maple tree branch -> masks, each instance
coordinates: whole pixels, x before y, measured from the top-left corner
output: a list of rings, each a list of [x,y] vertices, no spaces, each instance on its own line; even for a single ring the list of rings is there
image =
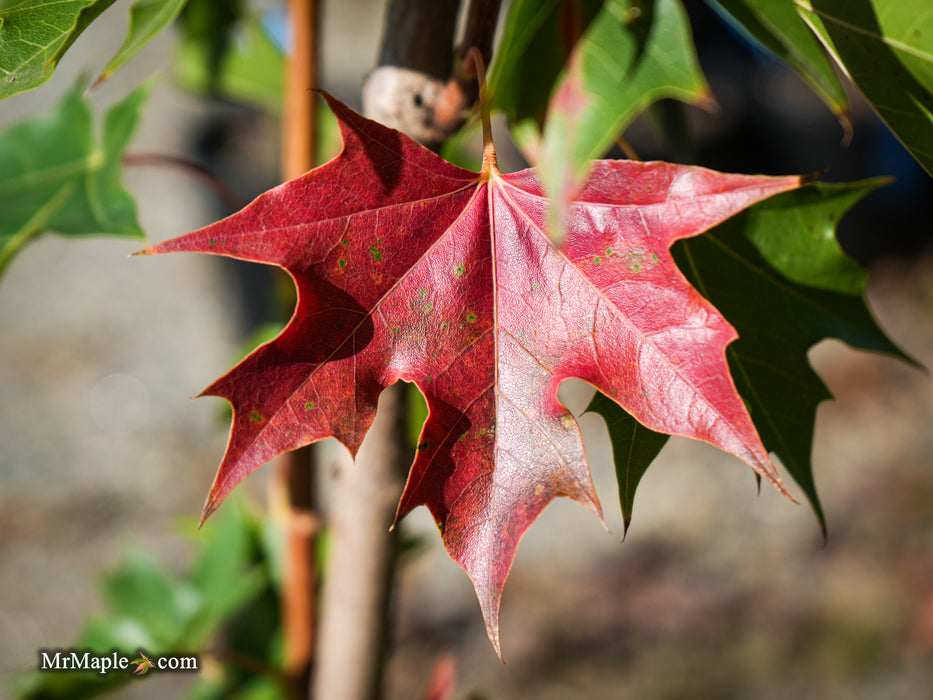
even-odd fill
[[[406,68],[440,80],[446,80],[452,71],[452,48],[460,0],[390,0],[386,11],[385,26],[378,65]]]
[[[478,93],[474,73],[466,56],[471,47],[478,48],[486,64],[491,60],[492,44],[502,0],[470,0],[463,35],[455,50],[452,46],[460,0],[389,0],[379,64],[367,77],[363,89],[364,114],[376,120],[398,129],[427,146],[436,149],[463,124],[468,109],[475,103]]]
[[[328,502],[330,548],[323,593],[318,651],[312,697],[339,700],[374,700],[380,697],[389,626],[391,596],[398,545],[397,531],[388,529],[394,519],[400,495],[412,456],[407,440],[407,384],[398,383],[385,390],[381,396],[375,421],[369,430],[354,463],[343,448],[326,470],[332,481]]]
[[[407,442],[407,385],[397,384],[383,392],[375,421],[362,445],[355,464],[344,457],[326,471],[333,474],[329,508],[330,553],[323,593],[312,697],[345,700],[372,700],[379,697],[386,653],[392,583],[398,546],[397,531],[389,531],[411,459],[411,449]],[[479,93],[472,66],[476,61],[463,60],[473,45],[488,63],[500,0],[473,0],[469,9],[463,48],[456,55],[452,46],[460,0],[389,0],[378,66],[367,78],[362,92],[365,115],[400,130],[428,146],[437,148],[463,122],[463,114]]]
[[[469,49],[474,47],[480,51],[485,65],[489,66],[492,56],[492,47],[502,0],[471,0],[467,15],[463,36],[460,43],[461,48],[460,52],[463,57]]]

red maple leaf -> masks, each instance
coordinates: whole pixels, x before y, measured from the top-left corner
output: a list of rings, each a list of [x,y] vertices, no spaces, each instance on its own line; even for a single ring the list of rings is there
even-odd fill
[[[481,174],[457,168],[397,132],[366,119],[325,94],[339,124],[345,148],[334,160],[266,193],[238,213],[208,227],[147,249],[146,253],[196,251],[281,266],[291,275],[298,289],[298,304],[287,328],[203,392],[230,400],[235,411],[228,447],[203,511],[206,518],[243,477],[280,453],[333,435],[355,454],[373,419],[380,391],[399,380],[418,384],[430,411],[398,510],[398,519],[421,504],[431,509],[449,552],[474,582],[491,639],[498,650],[498,614],[501,592],[521,536],[549,502],[559,495],[577,500],[601,518],[577,422],[556,397],[560,382],[574,376],[588,381],[652,430],[705,440],[739,457],[781,490],[785,491],[730,377],[723,351],[737,333],[678,271],[668,250],[675,240],[699,234],[755,202],[800,185],[800,178],[733,175],[660,162],[598,161],[568,212],[562,244],[557,248],[546,233],[548,202],[532,169],[501,175],[490,144]]]

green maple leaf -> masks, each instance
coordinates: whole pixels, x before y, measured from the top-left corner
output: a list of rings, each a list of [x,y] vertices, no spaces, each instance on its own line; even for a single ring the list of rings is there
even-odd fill
[[[687,277],[739,331],[739,338],[726,353],[737,386],[768,451],[777,455],[809,501],[825,536],[826,526],[813,475],[811,459],[817,405],[833,397],[808,363],[807,351],[824,338],[838,338],[855,348],[887,354],[910,361],[879,329],[864,300],[865,272],[842,252],[834,233],[841,216],[864,196],[887,181],[876,179],[846,184],[813,183],[797,191],[778,195],[727,221],[700,238],[684,242],[675,249],[675,258]],[[625,529],[630,525],[636,486],[668,438],[639,424],[615,404],[598,395],[587,409],[605,417],[612,443]]]
[[[12,126],[0,133],[0,251],[0,273],[23,246],[43,233],[51,232],[67,236],[105,235],[143,238],[144,234],[137,221],[135,201],[123,187],[121,159],[136,127],[141,108],[152,84],[144,84],[110,109],[97,130],[90,105],[82,96],[83,82],[79,81],[51,112]]]

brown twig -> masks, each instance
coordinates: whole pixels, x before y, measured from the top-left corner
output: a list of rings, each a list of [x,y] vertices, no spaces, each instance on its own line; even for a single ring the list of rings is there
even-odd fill
[[[281,608],[285,641],[285,671],[289,680],[290,696],[307,697],[315,648],[315,615],[317,599],[316,536],[318,528],[313,492],[313,451],[310,446],[280,455],[276,460],[271,490],[279,495],[277,512],[284,534],[284,564]],[[284,180],[293,179],[314,167],[317,158],[315,97],[313,90],[317,85],[317,0],[289,0],[293,47],[286,64],[286,87],[282,144],[282,175]],[[288,293],[284,298],[294,298],[290,282],[286,281]]]
[[[125,154],[122,160],[123,166],[154,166],[175,168],[184,171],[207,186],[233,211],[241,209],[247,202],[222,181],[208,168],[194,161],[176,155],[152,152],[134,152]]]
[[[622,134],[618,134],[615,140],[616,144],[627,158],[631,160],[640,161],[642,160],[627,139]]]
[[[288,0],[292,32],[292,48],[286,68],[286,89],[283,133],[282,172],[285,180],[293,179],[315,166],[317,158],[316,135],[317,131],[316,106],[316,97],[312,90],[318,87],[317,31],[318,19],[317,0]]]

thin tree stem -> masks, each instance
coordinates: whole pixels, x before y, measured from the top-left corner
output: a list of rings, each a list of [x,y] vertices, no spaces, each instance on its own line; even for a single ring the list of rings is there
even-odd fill
[[[288,58],[287,66],[282,159],[282,173],[285,180],[293,179],[314,167],[317,159],[316,135],[317,131],[316,106],[317,97],[313,91],[318,85],[318,66],[317,49],[318,13],[317,0],[288,0],[292,31],[292,50]]]
[[[412,455],[407,440],[407,385],[398,383],[384,391],[380,399],[376,418],[361,446],[354,464],[342,447],[325,468],[331,482],[328,497],[328,523],[329,551],[322,600],[318,651],[312,697],[330,700],[375,700],[380,697],[389,636],[392,586],[398,548],[398,533],[390,529]]]
[[[284,534],[284,565],[281,607],[285,642],[285,670],[292,697],[306,697],[315,650],[315,616],[317,597],[316,542],[318,523],[314,500],[312,471],[315,453],[310,446],[281,455],[276,461],[272,489],[279,495],[277,512]],[[282,144],[282,175],[284,180],[293,179],[314,167],[317,153],[315,107],[316,97],[312,91],[317,85],[317,0],[289,0],[293,48],[286,65],[286,87]],[[289,293],[283,297],[295,300],[289,284]]]
[[[615,140],[616,144],[628,159],[638,161],[642,161],[638,154],[627,139],[620,133]]]
[[[123,166],[152,166],[169,167],[182,170],[205,184],[209,188],[233,211],[241,208],[247,203],[237,193],[218,178],[206,167],[192,160],[177,155],[151,152],[133,152],[125,155],[122,160]]]

